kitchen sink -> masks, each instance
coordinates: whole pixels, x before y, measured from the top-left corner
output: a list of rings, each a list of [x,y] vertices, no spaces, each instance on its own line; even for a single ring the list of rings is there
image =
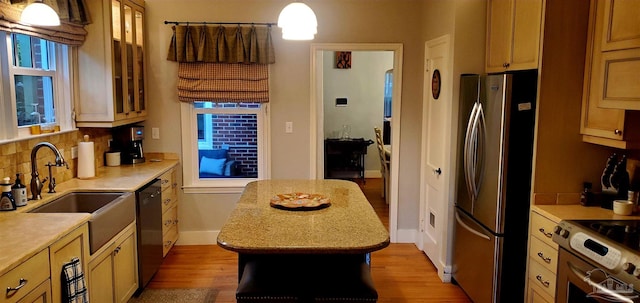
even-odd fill
[[[111,192],[74,192],[65,195],[31,211],[31,213],[90,213],[91,217],[88,222],[89,232],[89,243],[91,255],[95,252],[114,236],[135,220],[136,211],[135,208],[135,196],[133,193]]]

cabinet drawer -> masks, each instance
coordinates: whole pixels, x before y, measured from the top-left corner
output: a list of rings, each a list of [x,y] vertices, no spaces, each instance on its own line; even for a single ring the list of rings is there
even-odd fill
[[[162,219],[163,225],[162,227],[163,235],[167,234],[167,233],[170,229],[178,224],[177,213],[177,206],[173,206],[163,213]]]
[[[553,273],[557,273],[557,261],[558,253],[557,249],[550,246],[535,237],[530,237],[530,241],[529,257],[534,260],[541,264],[545,268]]]
[[[49,278],[49,254],[48,249],[44,249],[39,253],[29,259],[7,273],[0,277],[0,287],[6,290],[10,287],[15,288],[19,287],[22,283],[23,286],[18,290],[6,292],[1,296],[0,302],[5,303],[11,303],[16,302],[33,290],[43,282]]]
[[[48,279],[42,283],[31,292],[21,299],[18,303],[48,303],[52,302],[51,298],[50,279]]]
[[[530,280],[529,278],[528,282],[529,286],[527,296],[526,303],[551,303],[555,302],[554,298],[553,296],[549,296],[547,292],[543,288],[537,280]]]
[[[164,191],[166,189],[171,188],[175,190],[177,186],[175,173],[175,169],[171,169],[160,176],[162,190]]]
[[[557,250],[557,244],[551,240],[553,231],[557,223],[534,212],[531,212],[531,229],[530,234],[536,237]]]
[[[177,240],[178,238],[178,227],[179,226],[175,225],[167,231],[167,233],[163,235],[163,257],[166,256],[166,255],[173,246]]]
[[[165,190],[163,190],[161,195],[162,203],[162,211],[163,213],[167,211],[170,208],[176,205],[177,203],[177,196],[171,188]]]
[[[528,277],[530,284],[534,284],[538,286],[546,292],[549,296],[554,297],[556,288],[556,275],[545,268],[537,262],[533,261],[532,262],[530,258],[529,263]]]

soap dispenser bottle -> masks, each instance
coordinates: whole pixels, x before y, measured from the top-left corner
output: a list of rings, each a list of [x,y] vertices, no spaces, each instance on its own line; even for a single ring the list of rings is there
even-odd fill
[[[4,177],[2,183],[0,183],[1,190],[2,192],[0,196],[0,211],[8,211],[15,210],[16,208],[16,203],[14,198],[11,192],[11,187],[10,178],[8,177]]]
[[[16,204],[17,207],[26,206],[27,204],[27,199],[28,201],[27,195],[26,186],[23,184],[21,182],[19,173],[16,174],[16,179],[14,184],[11,188],[11,192],[15,200]]]

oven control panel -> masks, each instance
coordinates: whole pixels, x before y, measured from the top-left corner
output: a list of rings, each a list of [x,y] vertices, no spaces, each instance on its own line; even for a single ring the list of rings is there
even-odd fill
[[[620,250],[610,246],[594,238],[593,238],[582,232],[575,232],[570,238],[570,244],[571,248],[610,270],[615,269],[621,262],[622,256]]]

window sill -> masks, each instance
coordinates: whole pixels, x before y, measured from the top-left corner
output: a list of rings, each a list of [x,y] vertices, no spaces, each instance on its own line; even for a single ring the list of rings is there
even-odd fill
[[[256,179],[225,179],[227,180],[203,181],[196,181],[191,184],[182,186],[184,193],[191,194],[238,194],[243,192],[245,187],[250,182],[258,180]]]
[[[22,141],[33,139],[42,138],[50,136],[59,135],[76,131],[79,129],[73,128],[73,129],[57,131],[57,132],[44,133],[36,135],[28,135],[10,139],[0,140],[0,145],[3,144]]]

